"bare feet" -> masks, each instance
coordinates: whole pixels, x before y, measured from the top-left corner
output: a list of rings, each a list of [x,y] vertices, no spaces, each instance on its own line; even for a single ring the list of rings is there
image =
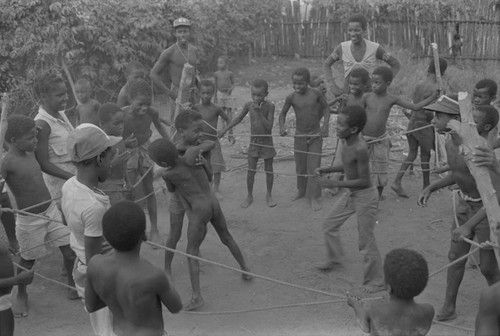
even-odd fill
[[[322,209],[322,207],[319,201],[320,200],[316,198],[312,198],[310,201],[311,207],[313,212],[314,211],[318,211]]]
[[[277,205],[273,200],[271,195],[266,195],[267,206],[268,205],[270,207],[275,207]]]
[[[330,272],[339,267],[340,265],[341,264],[330,262],[321,262],[323,263],[318,263],[314,264],[314,267],[323,272]]]
[[[243,274],[242,272],[242,279],[246,281],[249,281],[253,279],[253,276],[249,274]],[[249,269],[245,267],[246,268],[242,268],[243,271],[250,272],[250,270]]]
[[[248,195],[246,199],[240,206],[243,208],[248,208],[253,202],[253,196],[249,195]]]
[[[305,195],[303,194],[299,194],[301,193],[297,194],[293,199],[292,197],[292,201],[296,201],[297,200],[305,197]]]
[[[28,296],[26,295],[19,295],[18,293],[16,302],[12,309],[14,316],[14,317],[18,318],[27,317],[29,312],[28,303]]]
[[[365,294],[372,294],[383,291],[387,288],[383,285],[374,286],[372,285],[364,285],[359,287],[360,291]]]
[[[202,297],[201,296],[197,298],[192,298],[190,302],[188,304],[184,305],[184,308],[182,308],[186,311],[192,311],[200,308],[204,305],[204,301]]]
[[[67,295],[67,299],[72,300],[76,300],[80,298],[77,291],[73,289],[69,289],[68,287]]]
[[[392,185],[391,183],[391,188],[399,197],[408,198],[410,198],[409,197],[404,190],[401,184],[393,183]]]
[[[19,242],[18,244],[17,240],[11,240],[13,241],[9,241],[9,249],[11,253],[15,255],[16,254],[19,252]]]
[[[453,320],[457,318],[456,312],[455,311],[450,309],[445,309],[447,308],[443,307],[440,312],[436,315],[435,320],[440,321],[440,322]]]

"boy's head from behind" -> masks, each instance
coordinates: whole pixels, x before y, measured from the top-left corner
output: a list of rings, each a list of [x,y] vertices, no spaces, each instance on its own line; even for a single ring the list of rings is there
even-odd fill
[[[143,79],[136,79],[130,83],[129,88],[129,97],[131,105],[131,109],[134,113],[138,115],[142,115],[146,114],[149,109],[151,105],[152,99],[152,89],[148,82]]]
[[[75,82],[75,91],[76,97],[80,103],[86,103],[90,100],[91,90],[91,84],[89,80],[85,78],[81,78]]]
[[[360,106],[353,105],[351,106],[347,106],[340,110],[337,120],[336,127],[337,136],[340,138],[345,139],[358,134],[361,132],[366,124],[367,119],[366,112],[364,108]]]
[[[268,82],[262,79],[257,79],[252,82],[251,87],[251,92],[252,100],[254,104],[258,105],[264,101],[268,94]]]
[[[439,58],[439,62],[440,74],[443,75],[444,75],[448,65],[446,60],[442,58]],[[434,59],[431,59],[430,63],[429,61],[428,72],[430,74],[436,74],[436,69]]]
[[[365,91],[370,79],[369,74],[369,72],[365,69],[361,67],[357,67],[352,70],[349,77],[349,87],[350,93],[356,96],[363,94]]]
[[[373,92],[377,94],[383,93],[387,91],[388,85],[389,87],[393,79],[393,74],[391,69],[387,67],[383,66],[379,67],[377,67],[373,72],[372,77],[372,81],[371,83]]]
[[[181,112],[179,114],[175,119],[174,123],[177,131],[181,136],[185,145],[198,145],[201,139],[203,126],[203,121],[201,115],[197,112],[189,109]]]
[[[59,73],[52,71],[48,71],[40,75],[35,79],[34,90],[35,97],[40,100],[42,107],[48,112],[52,114],[65,109],[68,98],[66,85],[64,79]]]
[[[215,85],[211,80],[207,80],[205,79],[200,82],[200,97],[203,104],[210,104],[212,98],[215,92]]]
[[[385,282],[388,288],[390,294],[397,298],[405,300],[410,300],[419,295],[426,287],[428,279],[428,266],[426,261],[422,255],[415,251],[407,249],[394,249],[385,256],[384,267]]]
[[[492,103],[496,99],[497,91],[497,85],[495,81],[490,79],[483,79],[478,81],[475,86],[473,90],[473,94],[472,101],[474,105],[487,105]]]
[[[145,79],[146,77],[147,72],[145,66],[141,63],[136,61],[132,61],[127,64],[127,65],[125,69],[125,73],[127,78],[127,83],[129,83],[137,79]]]
[[[134,202],[130,201],[122,201],[109,208],[103,216],[102,223],[103,235],[108,243],[116,250],[122,252],[132,251],[137,245],[145,239],[146,220],[144,212],[141,207]]]
[[[302,94],[306,91],[308,86],[310,82],[310,73],[308,69],[306,68],[298,68],[293,71],[292,76],[293,86],[296,93]]]
[[[160,138],[153,141],[149,146],[148,150],[150,158],[157,164],[162,167],[175,167],[178,156],[178,152],[174,144],[170,141],[164,138]]]
[[[15,114],[7,119],[7,127],[5,135],[5,141],[14,147],[21,151],[26,152],[31,152],[35,151],[37,143],[37,131],[35,122],[33,119],[23,115]]]
[[[219,70],[223,70],[227,69],[228,65],[228,60],[227,56],[222,56],[217,59],[217,67]]]
[[[100,107],[99,112],[99,119],[101,128],[109,135],[114,136],[121,136],[123,132],[124,122],[124,114],[121,108],[117,104],[111,103],[105,103]]]

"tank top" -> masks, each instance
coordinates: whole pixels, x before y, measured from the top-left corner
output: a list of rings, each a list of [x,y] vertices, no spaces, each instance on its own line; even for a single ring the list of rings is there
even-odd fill
[[[380,45],[377,43],[364,39],[366,46],[366,50],[364,56],[360,62],[356,61],[351,51],[352,41],[346,41],[341,43],[342,53],[342,59],[345,73],[343,78],[347,78],[355,67],[363,67],[371,74],[375,69],[377,65],[376,53]]]
[[[71,127],[64,120],[55,117],[51,115],[40,106],[38,113],[34,119],[37,120],[42,120],[46,122],[49,126],[51,131],[49,135],[48,144],[49,162],[54,164],[63,163],[67,163],[72,162],[67,148],[67,140]]]

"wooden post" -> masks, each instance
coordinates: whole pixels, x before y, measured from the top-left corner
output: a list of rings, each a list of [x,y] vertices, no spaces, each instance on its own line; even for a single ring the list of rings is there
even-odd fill
[[[461,122],[454,120],[450,121],[448,125],[451,129],[458,133],[462,140],[461,150],[470,171],[476,182],[477,188],[481,196],[487,215],[490,228],[490,239],[493,244],[498,246],[500,230],[500,206],[497,199],[496,192],[493,186],[488,168],[476,166],[472,161],[472,154],[476,146],[488,146],[487,140],[478,135],[472,112],[473,108],[470,96],[465,92],[459,92],[458,96],[459,100]],[[497,248],[493,248],[497,262],[500,266],[500,250]]]
[[[447,161],[445,148],[444,143],[444,139],[439,133],[435,132],[435,166],[440,167],[445,165]],[[434,61],[436,78],[439,88],[439,89],[443,90],[443,85],[441,73],[440,71],[438,47],[437,43],[431,43],[431,47],[433,55]]]
[[[80,103],[77,97],[76,93],[75,86],[70,73],[63,59],[62,63],[62,67],[65,73],[71,88],[76,104],[79,105]],[[69,125],[71,129],[75,129],[71,123],[67,117],[65,113],[65,111],[59,111],[59,113],[62,117],[65,122]]]
[[[2,94],[2,105],[0,119],[0,162],[2,158],[3,160],[3,154],[4,152],[3,147],[5,139],[5,135],[7,127],[7,121],[9,105],[9,97],[7,93]]]
[[[190,94],[190,90],[193,83],[193,79],[195,75],[195,67],[188,63],[185,63],[183,69],[179,85],[179,89],[176,101],[174,115],[171,120],[174,121],[176,116],[179,114],[181,106],[189,101]]]

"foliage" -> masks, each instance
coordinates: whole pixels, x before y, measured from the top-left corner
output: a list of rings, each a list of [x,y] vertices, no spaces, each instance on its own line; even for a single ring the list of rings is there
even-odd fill
[[[54,0],[3,0],[8,3],[0,12],[0,91],[13,91],[15,110],[29,114],[36,102],[30,93],[34,77],[43,70],[50,68],[59,68],[63,62],[67,64],[74,79],[85,76],[91,80],[101,101],[113,99],[124,82],[123,70],[128,61],[137,60],[150,69],[165,47],[175,42],[172,29],[173,20],[182,15],[193,21],[194,43],[199,47],[202,56],[201,71],[213,70],[216,58],[221,55],[237,56],[243,53],[266,22],[276,17],[280,9],[279,2],[272,0],[150,0],[146,1],[124,0],[74,0],[70,1]]]

